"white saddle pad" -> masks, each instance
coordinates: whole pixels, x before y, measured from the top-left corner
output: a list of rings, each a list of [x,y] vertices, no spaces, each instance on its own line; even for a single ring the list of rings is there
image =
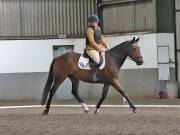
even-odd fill
[[[89,58],[87,58],[83,57],[83,54],[82,54],[79,59],[78,63],[78,67],[81,69],[84,69],[91,70],[90,66],[89,65]],[[102,70],[105,66],[105,53],[102,54],[103,58],[103,62],[100,66],[99,69]]]

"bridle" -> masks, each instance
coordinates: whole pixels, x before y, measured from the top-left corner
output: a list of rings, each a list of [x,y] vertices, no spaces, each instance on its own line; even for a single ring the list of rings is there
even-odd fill
[[[118,58],[131,60],[133,61],[138,59],[142,57],[131,57],[133,58],[129,57],[130,56],[131,56],[133,49],[131,45],[129,52],[128,51],[128,57],[120,56],[122,55],[115,54],[111,52],[110,51],[108,48],[108,52],[111,56],[112,55],[116,57],[120,57]],[[138,45],[136,44],[134,44],[134,45]],[[132,45],[133,45],[133,44],[132,44]]]

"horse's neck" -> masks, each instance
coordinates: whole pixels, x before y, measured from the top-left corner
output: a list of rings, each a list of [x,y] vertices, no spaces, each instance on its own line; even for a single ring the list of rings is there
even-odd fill
[[[127,56],[122,56],[125,58],[117,58],[116,57],[117,61],[116,63],[118,64],[116,64],[119,71],[123,65],[125,61]]]
[[[128,52],[126,51],[128,51],[126,47],[121,47],[117,48],[113,48],[115,49],[109,52],[115,55],[112,55],[113,59],[115,59],[114,62],[115,60],[115,65],[117,69],[117,70],[121,70],[120,69],[124,63],[126,59],[127,55],[128,57]]]

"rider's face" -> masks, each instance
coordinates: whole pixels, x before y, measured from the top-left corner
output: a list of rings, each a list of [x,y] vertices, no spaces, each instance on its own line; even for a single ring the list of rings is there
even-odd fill
[[[94,27],[97,27],[98,26],[98,22],[96,21],[92,22],[91,21],[91,25]]]

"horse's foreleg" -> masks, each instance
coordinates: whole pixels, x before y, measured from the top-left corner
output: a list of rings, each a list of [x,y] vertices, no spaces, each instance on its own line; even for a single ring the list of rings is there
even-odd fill
[[[84,108],[85,113],[88,113],[89,111],[88,107],[83,100],[79,95],[78,92],[79,84],[79,80],[73,77],[74,76],[69,76],[70,79],[72,83],[72,93],[73,95],[78,101],[82,106],[83,110]]]
[[[105,99],[107,95],[109,87],[109,85],[104,85],[102,93],[102,96],[98,103],[97,102],[95,113],[94,111],[95,114],[99,112],[99,109],[102,103]]]
[[[126,99],[130,106],[132,108],[134,113],[136,113],[136,108],[131,101],[126,93],[121,89],[120,84],[118,79],[114,79],[113,82],[112,86]]]

